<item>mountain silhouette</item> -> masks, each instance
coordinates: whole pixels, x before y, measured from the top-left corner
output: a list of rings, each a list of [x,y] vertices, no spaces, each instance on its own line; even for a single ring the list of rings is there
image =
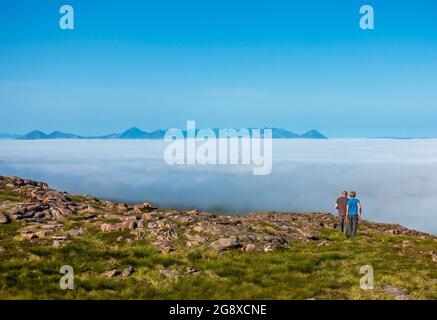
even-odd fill
[[[43,132],[38,130],[33,131],[21,136],[9,135],[13,138],[23,140],[37,140],[60,139],[97,139],[101,140],[116,139],[163,139],[165,135],[166,131],[161,129],[150,132],[143,131],[136,127],[128,129],[120,134],[116,133],[100,136],[82,136],[70,133],[64,133],[60,131],[55,131],[49,134]],[[272,128],[272,139],[326,139],[328,138],[317,130],[311,130],[301,135],[281,128]],[[219,128],[211,129],[216,135],[218,138]],[[184,129],[182,134],[186,137],[187,133]],[[196,134],[199,132],[199,128],[195,130]],[[249,129],[250,136],[253,129]],[[261,129],[261,137],[263,133]]]

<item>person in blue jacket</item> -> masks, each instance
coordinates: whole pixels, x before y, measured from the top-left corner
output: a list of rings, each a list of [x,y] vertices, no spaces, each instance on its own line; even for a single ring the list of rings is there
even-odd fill
[[[350,198],[347,202],[346,219],[346,223],[348,224],[349,228],[349,233],[350,239],[353,239],[356,235],[358,224],[361,220],[362,209],[360,201],[356,197],[356,192],[352,191],[351,193],[350,191]]]

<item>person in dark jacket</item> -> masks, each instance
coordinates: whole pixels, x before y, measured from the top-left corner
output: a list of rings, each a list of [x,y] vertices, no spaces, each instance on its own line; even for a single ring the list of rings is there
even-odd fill
[[[343,191],[342,195],[338,198],[336,202],[335,207],[338,211],[339,217],[339,221],[340,229],[343,234],[347,234],[346,216],[348,197],[348,193],[347,191]]]

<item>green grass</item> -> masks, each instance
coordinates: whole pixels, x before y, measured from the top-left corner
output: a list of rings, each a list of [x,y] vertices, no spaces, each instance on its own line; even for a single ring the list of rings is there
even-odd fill
[[[21,195],[20,194],[10,190],[1,185],[0,186],[0,202],[3,201],[20,202],[25,200],[25,197]]]
[[[49,244],[37,244],[15,240],[11,237],[21,225],[15,223],[0,226],[0,244],[6,251],[0,254],[0,299],[306,299],[310,298],[325,299],[390,299],[381,289],[382,284],[388,284],[404,290],[417,299],[437,299],[437,265],[424,253],[436,247],[436,242],[399,236],[377,234],[361,235],[354,241],[349,241],[336,231],[321,231],[322,237],[331,241],[328,246],[319,246],[315,243],[291,243],[290,248],[268,253],[244,253],[237,251],[217,253],[204,248],[178,250],[164,256],[146,241],[117,242],[117,237],[133,238],[128,232],[103,233],[91,228],[85,236],[74,240],[63,247],[56,249]],[[360,276],[359,272],[360,266],[371,264],[375,271],[375,290],[361,290],[359,284]],[[75,272],[75,289],[63,291],[59,286],[61,265],[71,265]],[[127,279],[117,277],[109,279],[101,276],[103,272],[114,269],[121,270],[130,264],[136,271]],[[166,278],[158,272],[163,268],[176,270],[182,275],[177,278]],[[188,266],[202,271],[201,275],[183,275]],[[402,248],[402,240],[415,241],[411,247]]]

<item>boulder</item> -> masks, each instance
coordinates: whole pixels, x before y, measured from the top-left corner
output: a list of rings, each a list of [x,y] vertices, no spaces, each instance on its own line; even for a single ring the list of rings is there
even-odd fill
[[[129,266],[124,269],[123,270],[121,274],[122,278],[128,278],[134,271],[134,270],[132,266]]]
[[[256,252],[257,250],[257,248],[255,244],[252,243],[248,243],[250,244],[245,245],[243,249],[244,252],[248,252],[248,253],[252,252]]]
[[[72,229],[67,232],[68,236],[72,237],[73,238],[74,238],[84,235],[86,231],[84,228],[81,228],[77,229]]]
[[[125,225],[123,223],[115,224],[111,224],[105,223],[101,225],[101,231],[106,232],[111,232],[120,231],[124,229],[125,229]]]
[[[129,208],[126,203],[121,203],[117,205],[117,210],[124,212],[126,212],[130,209]]]
[[[274,251],[274,247],[270,244],[266,244],[264,247],[263,251],[267,253],[269,252],[273,252]]]
[[[437,262],[437,250],[433,250],[429,252],[429,256],[430,255],[433,262]]]
[[[60,248],[62,246],[63,242],[63,241],[58,240],[54,240],[52,244],[52,247],[55,248]]]
[[[35,233],[36,237],[40,238],[38,239],[43,239],[47,238],[50,234],[50,232],[45,230],[39,230],[41,231],[38,231]]]
[[[186,267],[186,269],[185,274],[196,275],[201,274],[202,272],[194,267],[190,266]]]
[[[210,246],[213,250],[220,251],[228,250],[232,249],[236,249],[241,247],[241,244],[236,241],[235,239],[231,238],[221,238],[211,243]]]
[[[88,205],[86,209],[85,209],[83,213],[85,214],[89,214],[93,215],[94,213],[94,216],[97,212],[97,209],[95,207]]]
[[[88,212],[84,214],[83,217],[85,220],[88,220],[96,217],[97,215],[94,213],[90,213]]]
[[[2,213],[0,213],[0,224],[5,224],[9,222],[9,220],[7,216]]]
[[[171,269],[161,269],[160,272],[164,277],[169,278],[174,278],[179,276],[179,275],[178,271]]]
[[[173,251],[173,246],[171,242],[167,240],[158,240],[152,243],[152,244],[158,248],[162,254],[167,254]]]
[[[28,240],[32,240],[37,238],[36,234],[35,233],[27,232],[26,233],[22,233],[21,236],[23,239]]]
[[[393,300],[415,300],[415,298],[410,296],[402,290],[398,288],[388,285],[383,285],[382,288],[384,292],[390,295],[395,299]]]
[[[133,209],[137,212],[149,211],[157,209],[158,208],[154,205],[150,203],[144,203],[142,204],[134,205]]]
[[[152,221],[148,223],[147,227],[150,229],[152,229],[156,227],[157,226],[155,222],[153,221]]]
[[[103,273],[102,275],[108,278],[112,278],[118,274],[116,273],[118,273],[116,269],[112,270],[111,270]]]

